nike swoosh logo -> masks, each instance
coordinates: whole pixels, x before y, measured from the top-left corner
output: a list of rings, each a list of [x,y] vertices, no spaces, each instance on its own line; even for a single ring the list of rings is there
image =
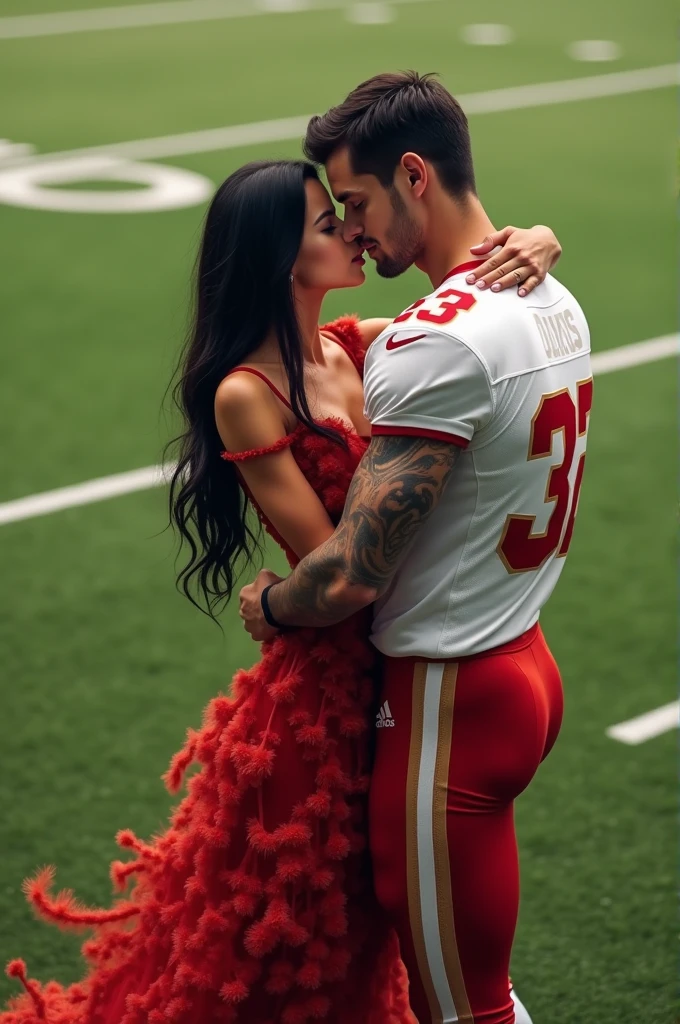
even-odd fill
[[[385,347],[388,350],[395,350],[427,336],[425,332],[418,335],[400,339],[399,341],[394,341],[395,335],[392,335],[387,341]]]

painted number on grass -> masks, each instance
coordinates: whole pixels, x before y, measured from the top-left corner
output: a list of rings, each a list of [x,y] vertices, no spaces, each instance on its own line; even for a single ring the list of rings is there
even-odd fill
[[[161,211],[191,206],[204,202],[213,192],[212,182],[204,176],[185,169],[130,161],[112,156],[98,155],[57,160],[41,160],[20,166],[0,168],[0,203],[43,210],[74,213],[131,213]],[[88,182],[111,182],[111,189],[89,190],[70,186]],[[138,188],[117,189],[115,184],[138,185]]]
[[[533,417],[528,454],[529,461],[552,457],[554,435],[562,431],[564,443],[564,453],[562,461],[550,469],[544,501],[555,503],[546,527],[542,533],[534,531],[536,515],[511,514],[507,516],[497,550],[509,573],[518,573],[539,569],[546,560],[557,552],[558,558],[566,555],[571,541],[585,462],[585,451],[580,455],[572,488],[570,482],[577,437],[585,435],[592,403],[593,383],[592,378],[578,383],[576,404],[568,389],[543,396]]]

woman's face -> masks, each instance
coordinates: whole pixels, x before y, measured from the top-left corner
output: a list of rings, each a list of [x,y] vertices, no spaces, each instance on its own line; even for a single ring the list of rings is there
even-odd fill
[[[305,289],[321,291],[358,286],[364,282],[362,250],[356,242],[345,242],[342,233],[342,223],[336,215],[333,202],[324,186],[317,179],[309,179],[305,182],[306,200],[306,212],[304,232],[301,245],[293,270],[296,285]]]

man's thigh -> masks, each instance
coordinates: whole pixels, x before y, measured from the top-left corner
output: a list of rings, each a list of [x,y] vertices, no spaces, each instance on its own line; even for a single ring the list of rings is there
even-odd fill
[[[386,663],[381,709],[377,719],[377,745],[370,806],[371,845],[377,896],[393,916],[411,978],[413,1008],[421,1020],[465,1020],[474,1011],[475,1020],[498,1024],[513,1020],[506,980],[519,899],[517,858],[512,800],[529,783],[543,755],[552,698],[539,701],[546,685],[529,642],[520,650],[452,663],[392,659]],[[534,643],[544,643],[538,632]]]

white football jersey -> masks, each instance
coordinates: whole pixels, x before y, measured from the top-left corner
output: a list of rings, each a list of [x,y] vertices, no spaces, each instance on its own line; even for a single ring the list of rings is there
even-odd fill
[[[525,299],[513,289],[496,294],[466,285],[465,275],[476,262],[456,268],[430,296],[420,300],[393,321],[368,349],[364,380],[366,413],[374,434],[417,435],[450,441],[462,449],[439,505],[420,532],[385,596],[376,605],[372,641],[386,655],[452,659],[481,652],[515,639],[536,622],[559,577],[571,539],[583,472],[592,387],[589,329],[582,309],[566,288],[550,276]]]

